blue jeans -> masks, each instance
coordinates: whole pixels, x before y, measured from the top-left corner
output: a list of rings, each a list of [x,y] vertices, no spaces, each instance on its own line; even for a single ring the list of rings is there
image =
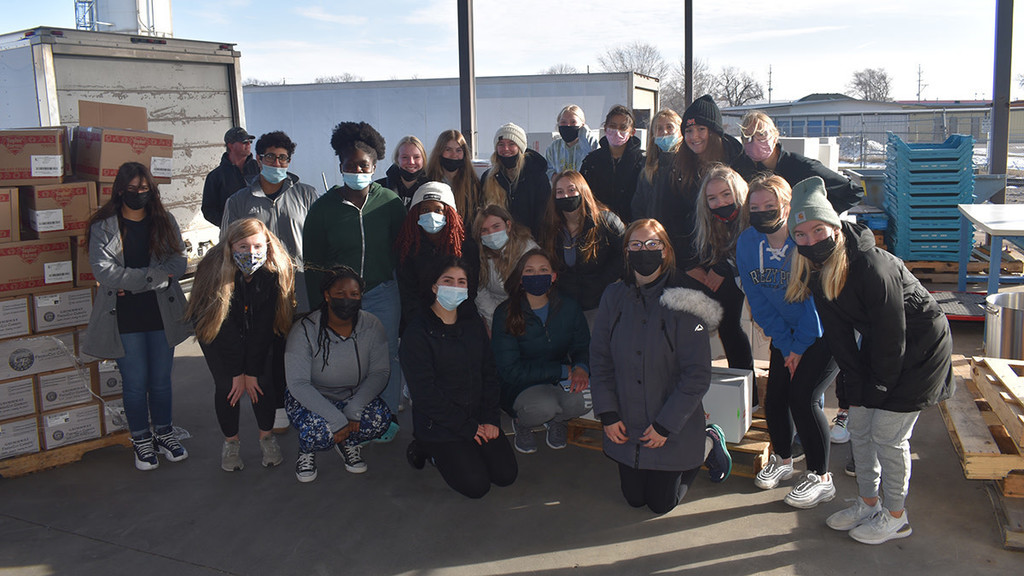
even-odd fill
[[[164,330],[122,334],[120,336],[126,355],[116,360],[123,382],[123,403],[130,431],[133,437],[141,437],[150,431],[150,419],[157,430],[168,428],[172,423],[172,396],[171,375],[173,360],[173,349],[168,344]]]
[[[387,388],[379,395],[387,404],[393,414],[397,414],[399,406],[401,390],[401,370],[398,357],[399,338],[398,337],[401,312],[401,306],[398,286],[396,280],[390,280],[376,286],[362,295],[362,309],[372,314],[380,320],[386,330],[388,342],[388,349],[390,360],[390,374]]]

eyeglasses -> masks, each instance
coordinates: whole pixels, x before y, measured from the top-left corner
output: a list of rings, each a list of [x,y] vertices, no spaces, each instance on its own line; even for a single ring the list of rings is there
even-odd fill
[[[259,156],[263,161],[268,164],[273,164],[277,162],[283,165],[289,164],[290,160],[290,156],[284,154],[278,155],[271,153],[266,153]]]
[[[641,241],[637,240],[628,242],[627,246],[629,251],[636,251],[647,250],[652,251],[663,250],[664,244],[660,239],[650,239],[645,241]]]

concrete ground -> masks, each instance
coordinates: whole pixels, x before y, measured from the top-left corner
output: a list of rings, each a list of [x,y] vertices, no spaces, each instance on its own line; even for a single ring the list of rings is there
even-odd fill
[[[824,519],[856,495],[855,480],[842,473],[850,445],[833,445],[832,462],[838,493],[836,500],[802,512],[782,503],[791,483],[763,492],[749,479],[735,476],[715,486],[702,473],[684,502],[669,514],[659,516],[627,506],[619,493],[616,466],[598,452],[571,446],[559,453],[542,445],[538,453],[519,457],[520,479],[509,488],[496,488],[482,500],[471,501],[450,490],[431,466],[418,472],[406,464],[404,453],[412,432],[408,410],[401,415],[402,430],[395,442],[363,449],[370,471],[361,475],[348,474],[334,452],[319,455],[319,478],[312,484],[298,484],[293,472],[297,441],[294,431],[281,437],[286,463],[275,469],[261,469],[253,414],[242,410],[244,472],[226,473],[219,469],[221,438],[212,407],[212,381],[197,344],[179,346],[175,364],[175,423],[189,431],[189,459],[148,472],[136,471],[129,448],[113,447],[88,453],[81,462],[16,479],[0,479],[0,575],[164,574],[178,576],[226,574],[508,575],[525,574],[874,574],[891,570],[900,574],[1022,574],[1024,554],[1002,549],[996,522],[982,482],[965,480],[937,408],[923,412],[912,440],[914,468],[907,508],[914,532],[911,537],[878,546],[863,545],[825,526]],[[980,354],[982,324],[954,324],[956,353]]]

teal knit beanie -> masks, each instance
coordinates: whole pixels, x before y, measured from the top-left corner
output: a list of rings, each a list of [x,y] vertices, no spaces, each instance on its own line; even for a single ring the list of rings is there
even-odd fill
[[[813,176],[797,183],[792,189],[792,198],[787,225],[791,237],[796,226],[805,222],[816,220],[824,222],[838,228],[841,224],[838,215],[828,200],[823,179],[817,176]]]

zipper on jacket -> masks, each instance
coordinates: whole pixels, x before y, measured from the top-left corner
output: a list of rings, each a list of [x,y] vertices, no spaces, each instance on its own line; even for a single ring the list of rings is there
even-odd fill
[[[363,208],[365,208],[370,200],[370,194],[368,191],[367,197],[364,201],[362,207],[358,207],[353,203],[343,198],[343,203],[347,203],[357,210],[359,222],[361,249],[359,274],[361,277],[365,277],[364,266],[365,268],[365,257],[366,249],[365,230],[363,218]]]

